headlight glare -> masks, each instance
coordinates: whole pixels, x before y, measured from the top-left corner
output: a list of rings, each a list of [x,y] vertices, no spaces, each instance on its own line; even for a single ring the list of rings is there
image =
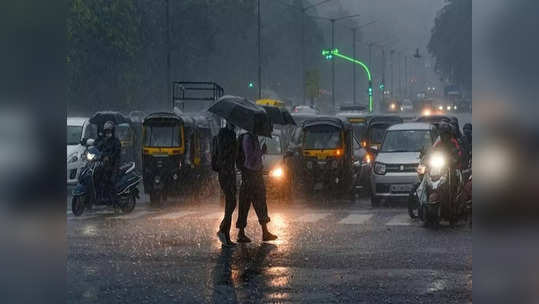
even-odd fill
[[[283,169],[281,167],[277,167],[270,171],[270,176],[274,178],[279,178],[283,177],[284,173]]]
[[[446,160],[444,156],[440,154],[435,154],[431,156],[430,161],[430,166],[434,169],[438,170],[444,167],[446,163]]]
[[[90,161],[94,159],[96,155],[92,153],[89,153],[88,151],[87,155],[87,159]]]

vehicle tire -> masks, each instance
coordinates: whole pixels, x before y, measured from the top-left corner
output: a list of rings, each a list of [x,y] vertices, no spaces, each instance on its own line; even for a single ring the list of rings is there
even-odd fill
[[[409,196],[408,203],[408,213],[410,217],[410,218],[414,219],[418,217],[419,215],[419,203],[414,194],[410,194]]]
[[[77,217],[82,215],[84,211],[85,207],[85,203],[81,196],[74,196],[72,199],[72,213]]]
[[[162,194],[159,192],[151,192],[150,195],[150,202],[151,206],[156,207],[160,207],[161,205],[161,198]]]
[[[380,199],[376,197],[377,196],[373,193],[371,193],[371,206],[374,207],[378,207],[380,204]]]
[[[121,209],[123,213],[130,213],[134,210],[136,203],[136,199],[135,195],[132,195],[128,198],[126,203],[122,205]]]

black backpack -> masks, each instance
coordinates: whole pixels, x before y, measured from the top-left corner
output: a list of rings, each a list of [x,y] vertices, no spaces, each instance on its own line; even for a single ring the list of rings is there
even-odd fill
[[[218,156],[218,136],[214,136],[212,140],[211,159],[211,166],[213,171],[218,172],[219,170],[218,161],[219,163]]]

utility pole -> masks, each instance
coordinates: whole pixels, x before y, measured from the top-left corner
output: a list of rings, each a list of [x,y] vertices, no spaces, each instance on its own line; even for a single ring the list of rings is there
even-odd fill
[[[395,96],[394,95],[394,63],[393,56],[395,52],[396,51],[392,49],[391,51],[390,49],[390,66],[391,72],[390,70],[391,88],[391,97]]]
[[[405,95],[407,99],[409,96],[409,89],[408,74],[407,58],[408,58],[405,54],[404,60],[405,66],[404,65],[404,70],[405,88]]]
[[[170,39],[170,19],[169,0],[166,0],[166,26],[167,34],[166,38],[167,44],[167,65],[166,69],[167,77],[166,75],[167,87],[166,85],[167,90],[167,94],[168,102],[172,102],[174,108],[174,103],[172,100],[173,96],[172,95],[171,71],[171,55],[170,48],[171,50]]]
[[[399,91],[398,97],[401,98],[402,96],[402,61],[400,55],[399,57],[399,53],[397,53],[398,67],[398,86],[399,88],[398,93]]]
[[[260,0],[258,0],[257,13],[258,33],[257,37],[258,55],[258,98],[261,99],[262,97],[261,91],[262,89],[262,70],[261,55],[262,57],[261,50],[261,15]]]
[[[305,7],[303,6],[303,2],[302,0],[301,16],[302,14],[301,21],[301,68],[300,75],[302,91],[302,97],[303,105],[306,105],[306,99],[305,92],[306,88],[305,79],[305,29]]]
[[[353,70],[353,103],[355,106],[357,102],[356,99],[356,64],[352,64]],[[357,58],[356,53],[356,38],[357,28],[353,28],[352,30],[353,34],[353,57],[354,59]]]
[[[332,60],[332,85],[332,99],[333,111],[337,110],[336,109],[335,94],[335,60]],[[335,19],[330,19],[331,23],[331,30],[332,34],[331,43],[331,47],[332,51],[335,47],[334,42],[335,31],[334,29]]]
[[[378,104],[380,104],[384,105],[385,103],[385,99],[386,81],[386,53],[384,48],[382,48],[382,57],[383,61],[382,76],[382,83],[384,87],[383,86],[382,95],[382,102]],[[381,110],[380,106],[379,105],[379,110]]]

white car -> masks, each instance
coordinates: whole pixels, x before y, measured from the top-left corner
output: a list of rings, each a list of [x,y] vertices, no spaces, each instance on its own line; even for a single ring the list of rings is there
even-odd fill
[[[418,181],[417,166],[418,168],[420,154],[423,149],[431,147],[438,135],[437,129],[432,124],[424,123],[403,123],[391,126],[386,131],[382,145],[378,151],[374,163],[373,171],[371,175],[371,204],[374,206],[378,205],[380,199],[407,199],[411,190]]]
[[[67,184],[76,184],[80,173],[80,169],[84,166],[85,162],[83,159],[83,155],[86,150],[85,146],[81,144],[81,140],[83,139],[83,135],[88,124],[88,118],[80,117],[67,117]]]

